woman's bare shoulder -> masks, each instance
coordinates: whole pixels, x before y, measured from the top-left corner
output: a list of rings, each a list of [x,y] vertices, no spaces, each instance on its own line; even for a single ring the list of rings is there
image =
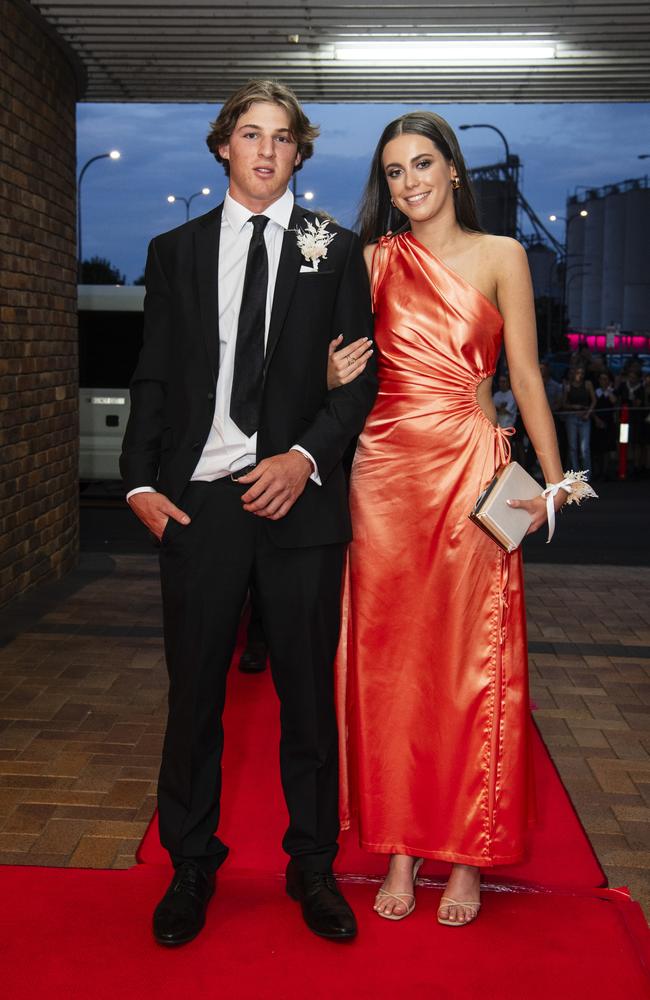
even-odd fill
[[[521,259],[527,259],[525,249],[519,241],[511,237],[482,233],[475,236],[477,249],[486,256],[496,259],[500,259],[510,261]]]
[[[480,251],[484,259],[492,264],[496,271],[500,271],[502,268],[515,269],[528,265],[526,250],[519,241],[511,237],[486,234],[481,234],[479,238],[480,242]]]
[[[369,275],[371,275],[375,267],[383,268],[386,258],[386,248],[390,246],[390,233],[388,235],[379,237],[379,239],[368,244],[363,249],[363,255]]]

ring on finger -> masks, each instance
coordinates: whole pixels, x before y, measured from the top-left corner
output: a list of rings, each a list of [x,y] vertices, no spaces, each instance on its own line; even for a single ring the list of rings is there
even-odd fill
[[[348,358],[348,366],[350,366],[353,364],[354,360],[354,356],[352,355],[351,354]]]

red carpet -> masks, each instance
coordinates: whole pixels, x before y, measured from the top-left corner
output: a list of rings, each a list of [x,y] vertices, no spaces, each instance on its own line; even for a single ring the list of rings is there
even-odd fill
[[[304,928],[298,906],[286,897],[281,876],[285,862],[280,843],[286,820],[277,771],[277,705],[268,676],[246,677],[232,671],[226,721],[227,747],[224,763],[224,838],[232,847],[202,936],[186,947],[171,951],[155,946],[150,933],[151,912],[170,878],[154,820],[140,848],[140,865],[124,872],[14,867],[0,868],[0,997],[13,1000],[178,1000],[370,1000],[466,1000],[639,1000],[650,995],[650,936],[641,910],[623,890],[601,889],[604,877],[539,736],[534,736],[539,822],[532,834],[528,860],[488,879],[479,920],[469,928],[441,928],[434,920],[440,892],[433,882],[447,871],[429,861],[414,915],[402,923],[382,922],[370,909],[377,883],[371,880],[382,871],[386,860],[361,853],[351,833],[343,841],[337,867],[345,874],[345,890],[359,918],[359,940],[344,947],[317,939]]]
[[[3,900],[0,935],[2,954],[2,996],[8,1000],[151,1000],[363,1000],[391,997],[397,1000],[552,1000],[640,1000],[648,995],[648,983],[642,957],[648,934],[638,907],[606,889],[580,893],[486,892],[478,923],[462,930],[439,927],[434,920],[439,892],[420,888],[416,913],[400,925],[380,920],[369,910],[374,889],[367,885],[346,885],[346,892],[359,917],[359,940],[348,946],[318,940],[303,928],[298,906],[284,895],[281,880],[267,876],[223,876],[204,931],[192,944],[172,952],[155,946],[149,928],[152,904],[163,892],[168,876],[163,868],[143,866],[126,872],[6,868],[2,875]]]
[[[230,673],[227,707],[224,722],[226,733],[224,760],[223,818],[219,833],[231,849],[227,864],[229,872],[256,871],[275,874],[283,872],[287,861],[280,844],[287,820],[279,778],[278,747],[279,734],[278,707],[269,672],[259,676],[244,676],[234,669]],[[598,887],[606,884],[605,878],[540,736],[535,727],[533,748],[538,816],[536,826],[531,830],[528,859],[518,865],[488,870],[500,882],[540,886]],[[356,831],[342,836],[336,867],[340,873],[359,875],[380,875],[385,871],[386,857],[365,853],[358,847]],[[159,845],[157,822],[155,816],[137,854],[143,864],[169,864],[168,856]],[[424,877],[446,877],[450,865],[427,860],[423,870]]]

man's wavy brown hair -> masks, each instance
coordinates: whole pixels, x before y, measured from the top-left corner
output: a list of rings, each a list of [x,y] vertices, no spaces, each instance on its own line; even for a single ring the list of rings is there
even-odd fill
[[[216,120],[212,123],[206,140],[208,147],[218,161],[223,164],[226,175],[229,175],[229,164],[219,153],[219,146],[227,144],[241,115],[245,113],[253,103],[259,102],[274,103],[285,109],[289,118],[292,139],[296,142],[301,159],[294,172],[300,169],[305,161],[313,155],[314,142],[320,131],[318,126],[312,124],[302,109],[296,96],[290,88],[278,81],[270,80],[252,80],[235,92],[224,104]]]

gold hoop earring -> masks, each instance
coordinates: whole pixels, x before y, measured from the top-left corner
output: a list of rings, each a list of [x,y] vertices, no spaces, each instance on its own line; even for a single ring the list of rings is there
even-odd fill
[[[460,188],[461,184],[460,178],[457,176],[451,178],[451,185],[453,190],[457,190]]]

